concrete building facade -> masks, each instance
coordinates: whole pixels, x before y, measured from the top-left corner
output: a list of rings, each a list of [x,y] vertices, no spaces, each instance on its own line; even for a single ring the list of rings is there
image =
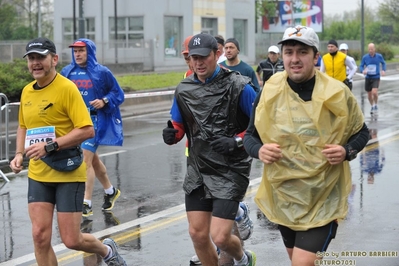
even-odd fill
[[[234,36],[240,43],[240,56],[245,62],[255,63],[255,0],[148,0],[144,1],[132,0],[79,0],[82,5],[81,11],[79,4],[74,7],[71,1],[54,1],[54,39],[62,61],[70,61],[72,53],[68,46],[74,41],[74,37],[84,37],[92,39],[97,45],[97,60],[104,64],[136,64],[144,70],[151,70],[158,71],[176,69],[180,69],[186,65],[181,55],[183,41],[188,36],[202,32],[206,32],[215,35],[222,35],[226,39]],[[84,32],[79,26],[84,20]],[[75,16],[75,26],[72,20]]]

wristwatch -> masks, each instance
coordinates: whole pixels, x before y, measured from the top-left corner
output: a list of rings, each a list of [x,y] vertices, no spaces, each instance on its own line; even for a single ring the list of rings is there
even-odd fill
[[[109,100],[107,97],[103,97],[102,99],[105,104],[108,104]]]
[[[346,151],[346,155],[345,159],[349,161],[350,161],[356,158],[357,156],[358,151],[354,149],[353,149],[351,145],[345,145],[344,147]]]
[[[50,153],[54,151],[56,151],[60,148],[59,147],[57,142],[50,141],[44,146],[44,150],[45,148],[46,153]]]
[[[235,140],[238,148],[239,148],[243,147],[243,141],[241,137],[237,136],[235,136]]]

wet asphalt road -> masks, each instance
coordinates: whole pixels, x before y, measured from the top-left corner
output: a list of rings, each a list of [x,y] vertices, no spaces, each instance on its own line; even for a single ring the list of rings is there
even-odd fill
[[[101,208],[103,193],[100,185],[97,181],[93,197],[94,207],[94,214],[90,219],[82,220],[82,231],[94,233],[97,238],[112,236],[120,246],[120,252],[126,260],[128,265],[189,265],[189,260],[194,252],[187,230],[187,223],[184,210],[184,196],[181,188],[185,171],[184,140],[173,146],[167,146],[162,142],[161,132],[169,116],[168,112],[154,114],[125,118],[124,123],[125,141],[123,147],[101,147],[99,151],[106,166],[113,185],[121,189],[122,194],[111,213],[102,213]],[[372,119],[369,114],[370,106],[363,92],[363,81],[355,82],[353,91],[362,107],[369,127],[375,130],[376,135],[367,148],[351,163],[353,184],[353,189],[350,199],[350,210],[346,219],[340,223],[336,238],[331,244],[324,260],[327,265],[376,265],[399,266],[399,224],[397,220],[399,216],[399,179],[397,174],[399,170],[399,96],[395,79],[399,80],[399,76],[392,76],[390,81],[382,81],[380,88],[379,115],[378,119]],[[11,181],[0,189],[0,265],[35,265],[26,198],[27,184],[26,172],[16,175],[8,175]],[[252,167],[251,182],[246,199],[251,209],[251,217],[255,225],[255,230],[251,238],[245,242],[245,247],[256,252],[258,259],[257,265],[290,265],[289,260],[278,231],[257,209],[253,199],[260,181],[262,164],[255,160]],[[61,244],[55,221],[53,228],[53,243],[60,265],[101,265],[101,259],[96,256],[68,250]]]

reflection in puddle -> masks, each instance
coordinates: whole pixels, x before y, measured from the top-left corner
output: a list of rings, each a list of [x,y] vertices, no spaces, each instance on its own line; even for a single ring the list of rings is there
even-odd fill
[[[360,161],[361,171],[367,175],[367,184],[374,184],[374,180],[375,176],[381,173],[385,163],[385,154],[383,148],[379,144],[377,136],[377,129],[370,129],[370,141],[373,143],[368,146],[365,149],[360,155]]]

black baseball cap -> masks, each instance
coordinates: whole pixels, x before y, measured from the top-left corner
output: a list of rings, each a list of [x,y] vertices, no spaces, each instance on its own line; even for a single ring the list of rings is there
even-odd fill
[[[23,57],[31,53],[37,53],[42,55],[46,55],[50,53],[50,52],[55,54],[56,52],[56,48],[54,44],[51,40],[48,39],[43,37],[39,37],[28,42],[26,46],[26,52]]]
[[[212,50],[217,50],[218,48],[216,39],[211,35],[209,34],[203,33],[199,33],[201,34],[194,35],[191,39],[188,45],[189,52],[188,56],[196,55],[203,56],[208,56]]]

